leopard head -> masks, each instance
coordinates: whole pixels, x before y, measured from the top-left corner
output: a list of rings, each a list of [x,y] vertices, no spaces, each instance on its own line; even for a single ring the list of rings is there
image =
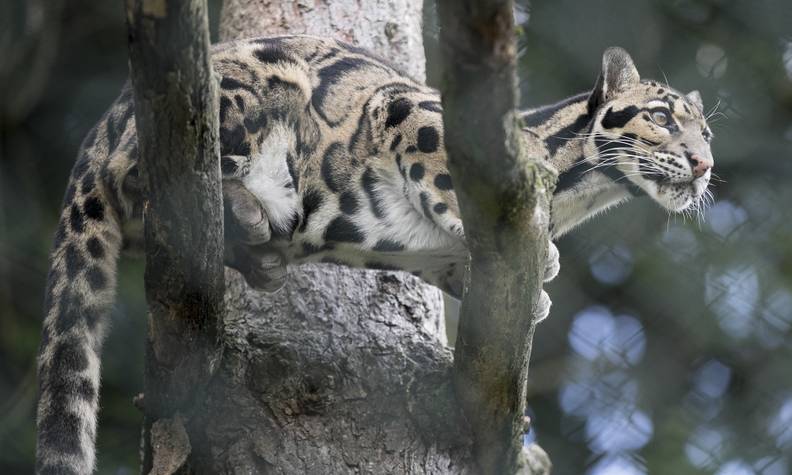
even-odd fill
[[[707,123],[700,94],[696,91],[684,94],[656,81],[641,79],[629,54],[621,48],[608,48],[603,55],[601,73],[589,98],[588,109],[594,116],[586,143],[586,155],[595,157],[602,170],[608,169],[614,179],[625,183],[635,192],[643,192],[666,209],[676,212],[699,209],[709,193],[708,187],[714,163],[710,145],[713,135]]]

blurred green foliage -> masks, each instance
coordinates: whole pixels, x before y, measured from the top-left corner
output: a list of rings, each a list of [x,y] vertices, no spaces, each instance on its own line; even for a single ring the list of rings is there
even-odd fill
[[[521,5],[516,14],[521,26],[521,88],[526,106],[552,102],[594,85],[603,49],[616,44],[629,50],[643,76],[664,80],[682,91],[700,89],[708,108],[718,107],[712,118],[716,162],[715,203],[701,219],[670,216],[646,199],[636,200],[589,223],[560,241],[562,273],[548,288],[555,303],[551,317],[536,331],[529,398],[535,428],[527,439],[537,438],[553,459],[557,474],[678,474],[697,473],[782,475],[792,471],[792,180],[792,9],[790,1],[660,0],[586,2],[561,0]],[[30,473],[32,469],[35,382],[34,357],[38,341],[47,257],[63,190],[80,141],[117,94],[128,73],[123,6],[118,2],[9,0],[0,5],[0,50],[4,59],[0,74],[0,323],[0,473]],[[100,442],[100,473],[136,473],[139,417],[130,399],[141,390],[145,309],[142,296],[142,263],[126,260],[120,271],[119,300],[104,355]],[[219,0],[210,2],[213,20],[218,18]]]
[[[701,217],[669,216],[646,198],[635,200],[588,223],[560,241],[562,274],[547,288],[555,303],[550,320],[540,326],[535,338],[529,403],[535,415],[535,435],[556,464],[556,473],[629,474],[649,473],[792,474],[792,209],[792,3],[785,1],[583,1],[535,2],[521,13],[530,17],[522,38],[521,89],[528,105],[547,103],[593,86],[603,49],[616,44],[629,50],[643,76],[665,81],[681,91],[700,90],[712,118],[717,179],[713,180],[716,203]]]

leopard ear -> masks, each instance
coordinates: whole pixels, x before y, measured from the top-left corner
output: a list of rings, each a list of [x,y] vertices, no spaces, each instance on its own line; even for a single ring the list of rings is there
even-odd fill
[[[695,106],[702,112],[704,107],[703,102],[700,92],[695,90],[686,94],[686,98],[689,102]]]
[[[639,74],[630,56],[624,49],[617,47],[610,47],[603,52],[602,63],[602,69],[589,99],[589,112],[592,113],[599,107],[606,102],[612,99],[620,92],[625,90],[631,86],[637,84],[640,80]]]

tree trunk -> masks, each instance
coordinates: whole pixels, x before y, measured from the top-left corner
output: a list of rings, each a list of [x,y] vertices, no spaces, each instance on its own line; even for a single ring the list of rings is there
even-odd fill
[[[515,473],[525,463],[521,458],[529,358],[545,268],[548,241],[549,207],[555,176],[543,163],[544,157],[529,155],[541,149],[528,141],[534,138],[522,132],[517,113],[516,42],[512,0],[439,0],[439,14],[445,142],[471,257],[470,278],[462,304],[455,356],[455,387],[472,429],[476,459],[483,473]]]
[[[206,0],[127,0],[131,77],[135,95],[135,115],[140,153],[139,168],[145,195],[143,215],[146,253],[145,288],[149,312],[149,329],[146,348],[144,425],[142,454],[143,473],[167,474],[179,469],[188,472],[207,465],[203,415],[204,394],[215,365],[220,358],[219,325],[222,320],[224,288],[223,261],[223,224],[218,137],[218,94],[210,63]]]
[[[226,269],[226,312],[220,335],[224,348],[222,363],[212,377],[201,411],[204,446],[210,451],[201,455],[206,465],[192,468],[199,473],[476,473],[470,430],[458,406],[453,387],[451,351],[445,346],[441,292],[408,274],[357,270],[327,265],[291,267],[285,288],[270,296],[251,289],[235,271]],[[421,0],[382,0],[338,2],[315,0],[276,3],[266,0],[226,0],[221,20],[221,36],[224,40],[261,35],[300,33],[333,36],[360,45],[399,62],[418,78],[423,78],[423,61],[419,21]],[[537,451],[533,473],[546,473],[546,456]],[[183,446],[177,436],[165,446]]]

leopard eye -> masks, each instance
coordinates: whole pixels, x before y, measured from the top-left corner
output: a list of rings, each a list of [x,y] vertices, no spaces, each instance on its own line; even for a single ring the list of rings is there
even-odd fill
[[[669,124],[670,120],[669,114],[665,111],[659,110],[653,112],[651,116],[654,123],[662,127],[663,127]]]

